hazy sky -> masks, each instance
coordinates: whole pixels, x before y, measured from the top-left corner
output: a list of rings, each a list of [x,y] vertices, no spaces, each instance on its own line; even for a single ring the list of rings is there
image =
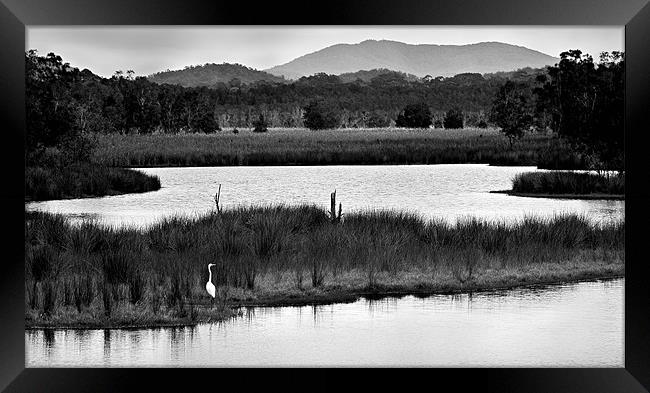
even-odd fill
[[[557,57],[561,51],[577,48],[598,58],[598,54],[603,51],[624,50],[624,26],[566,26],[556,27],[534,26],[408,26],[325,26],[321,27],[277,26],[244,27],[238,26],[79,26],[36,26],[27,28],[27,49],[36,49],[43,55],[53,51],[74,67],[87,68],[101,76],[110,76],[117,70],[134,70],[137,75],[145,75],[168,69],[179,69],[185,66],[209,63],[239,63],[258,69],[264,69],[290,61],[295,58],[337,43],[357,43],[367,39],[388,39],[413,44],[449,44],[458,45],[489,41],[496,41],[523,46]]]

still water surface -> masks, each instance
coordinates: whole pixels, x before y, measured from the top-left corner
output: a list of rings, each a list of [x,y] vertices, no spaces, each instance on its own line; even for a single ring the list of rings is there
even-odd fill
[[[549,216],[567,212],[586,214],[592,221],[599,222],[624,218],[624,201],[551,199],[515,197],[502,194],[492,194],[488,191],[511,189],[512,178],[520,172],[537,171],[536,167],[501,167],[476,164],[455,165],[340,166],[211,167],[177,168],[145,168],[140,171],[160,176],[163,189],[154,192],[97,198],[49,201],[26,204],[27,210],[40,210],[63,213],[73,218],[92,218],[109,225],[129,225],[146,226],[163,217],[175,214],[192,215],[206,212],[214,208],[214,198],[218,184],[222,184],[221,202],[225,208],[240,205],[288,203],[286,204],[314,203],[328,209],[330,192],[337,190],[337,201],[342,203],[344,213],[362,209],[396,209],[413,211],[427,218],[435,217],[453,221],[461,217],[470,216],[502,220],[515,220],[527,215]]]
[[[469,367],[624,367],[624,279],[611,280],[467,295],[395,298],[376,301],[362,300],[353,303],[318,306],[247,309],[243,316],[218,324],[202,324],[192,328],[124,330],[89,330],[25,331],[26,365],[30,367],[226,366],[299,365],[393,365]]]

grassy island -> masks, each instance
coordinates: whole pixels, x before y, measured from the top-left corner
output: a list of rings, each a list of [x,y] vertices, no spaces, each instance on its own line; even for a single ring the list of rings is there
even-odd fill
[[[165,219],[146,229],[127,228],[115,229],[90,222],[71,224],[62,216],[45,213],[28,213],[25,223],[26,281],[26,327],[110,327],[165,326],[218,320],[235,315],[237,306],[319,304],[356,300],[359,296],[418,295],[466,292],[586,279],[619,277],[624,275],[624,221],[595,225],[579,215],[564,215],[546,219],[526,218],[511,224],[470,219],[451,224],[441,221],[427,221],[414,214],[392,211],[367,211],[345,214],[340,219],[314,205],[241,207],[192,218],[176,217]],[[213,282],[217,289],[216,299],[210,298],[205,289],[208,276],[207,263],[212,263]]]
[[[511,195],[522,196],[557,198],[596,199],[624,199],[625,179],[625,174],[601,174],[585,172],[550,171],[546,172],[530,172],[517,175],[513,180],[513,190],[503,192]]]
[[[63,167],[31,166],[25,167],[25,199],[33,201],[76,198],[93,197],[153,191],[160,189],[161,185],[158,177],[145,174],[139,171],[123,168],[116,168],[86,163],[77,163]]]

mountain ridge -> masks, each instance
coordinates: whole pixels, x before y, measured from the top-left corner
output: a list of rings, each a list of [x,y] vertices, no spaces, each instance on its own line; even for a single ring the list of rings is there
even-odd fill
[[[260,70],[237,63],[207,63],[203,65],[187,66],[183,69],[162,71],[146,76],[151,81],[157,83],[175,84],[185,87],[216,87],[220,85],[228,87],[266,82],[271,83],[286,83],[320,73],[339,76],[344,83],[349,83],[359,78],[366,82],[378,74],[401,73],[409,80],[426,77],[448,77],[465,73],[488,74],[502,72],[510,72],[525,68],[540,68],[557,63],[559,59],[525,47],[494,41],[457,45],[427,44],[411,44],[389,40],[374,40],[370,39],[355,43],[339,43],[296,58],[289,62],[266,69]]]
[[[461,73],[490,73],[502,71],[510,71],[526,67],[537,68],[554,64],[560,59],[522,46],[493,41],[459,45],[423,44],[409,44],[397,41],[385,40],[366,40],[356,44],[340,43],[303,55],[286,63],[263,70],[274,75],[294,79],[320,72],[335,74],[353,73],[360,70],[381,69],[388,69],[418,76],[451,76]]]

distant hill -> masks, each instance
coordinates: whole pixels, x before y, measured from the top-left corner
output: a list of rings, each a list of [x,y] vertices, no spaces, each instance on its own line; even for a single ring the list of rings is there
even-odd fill
[[[149,80],[155,83],[175,84],[185,87],[197,87],[202,86],[211,87],[221,83],[228,84],[234,79],[238,80],[242,84],[250,84],[262,81],[282,83],[286,81],[283,78],[239,64],[213,64],[190,66],[181,70],[163,71],[148,76]]]
[[[265,71],[275,75],[295,79],[321,72],[329,74],[337,74],[353,73],[359,70],[387,69],[415,75],[419,77],[430,76],[450,76],[461,73],[493,73],[501,71],[510,71],[526,67],[538,68],[557,63],[559,59],[540,52],[519,46],[496,42],[487,42],[464,45],[439,45],[425,44],[413,45],[400,42],[383,40],[369,40],[354,44],[337,44],[297,58],[285,64],[273,67]]]
[[[384,75],[389,74],[397,76],[400,76],[406,80],[411,82],[415,81],[419,79],[417,76],[397,71],[393,71],[388,69],[374,69],[370,70],[362,70],[355,72],[345,73],[338,75],[342,83],[349,83],[354,82],[358,80],[368,83],[374,78],[380,75]]]

